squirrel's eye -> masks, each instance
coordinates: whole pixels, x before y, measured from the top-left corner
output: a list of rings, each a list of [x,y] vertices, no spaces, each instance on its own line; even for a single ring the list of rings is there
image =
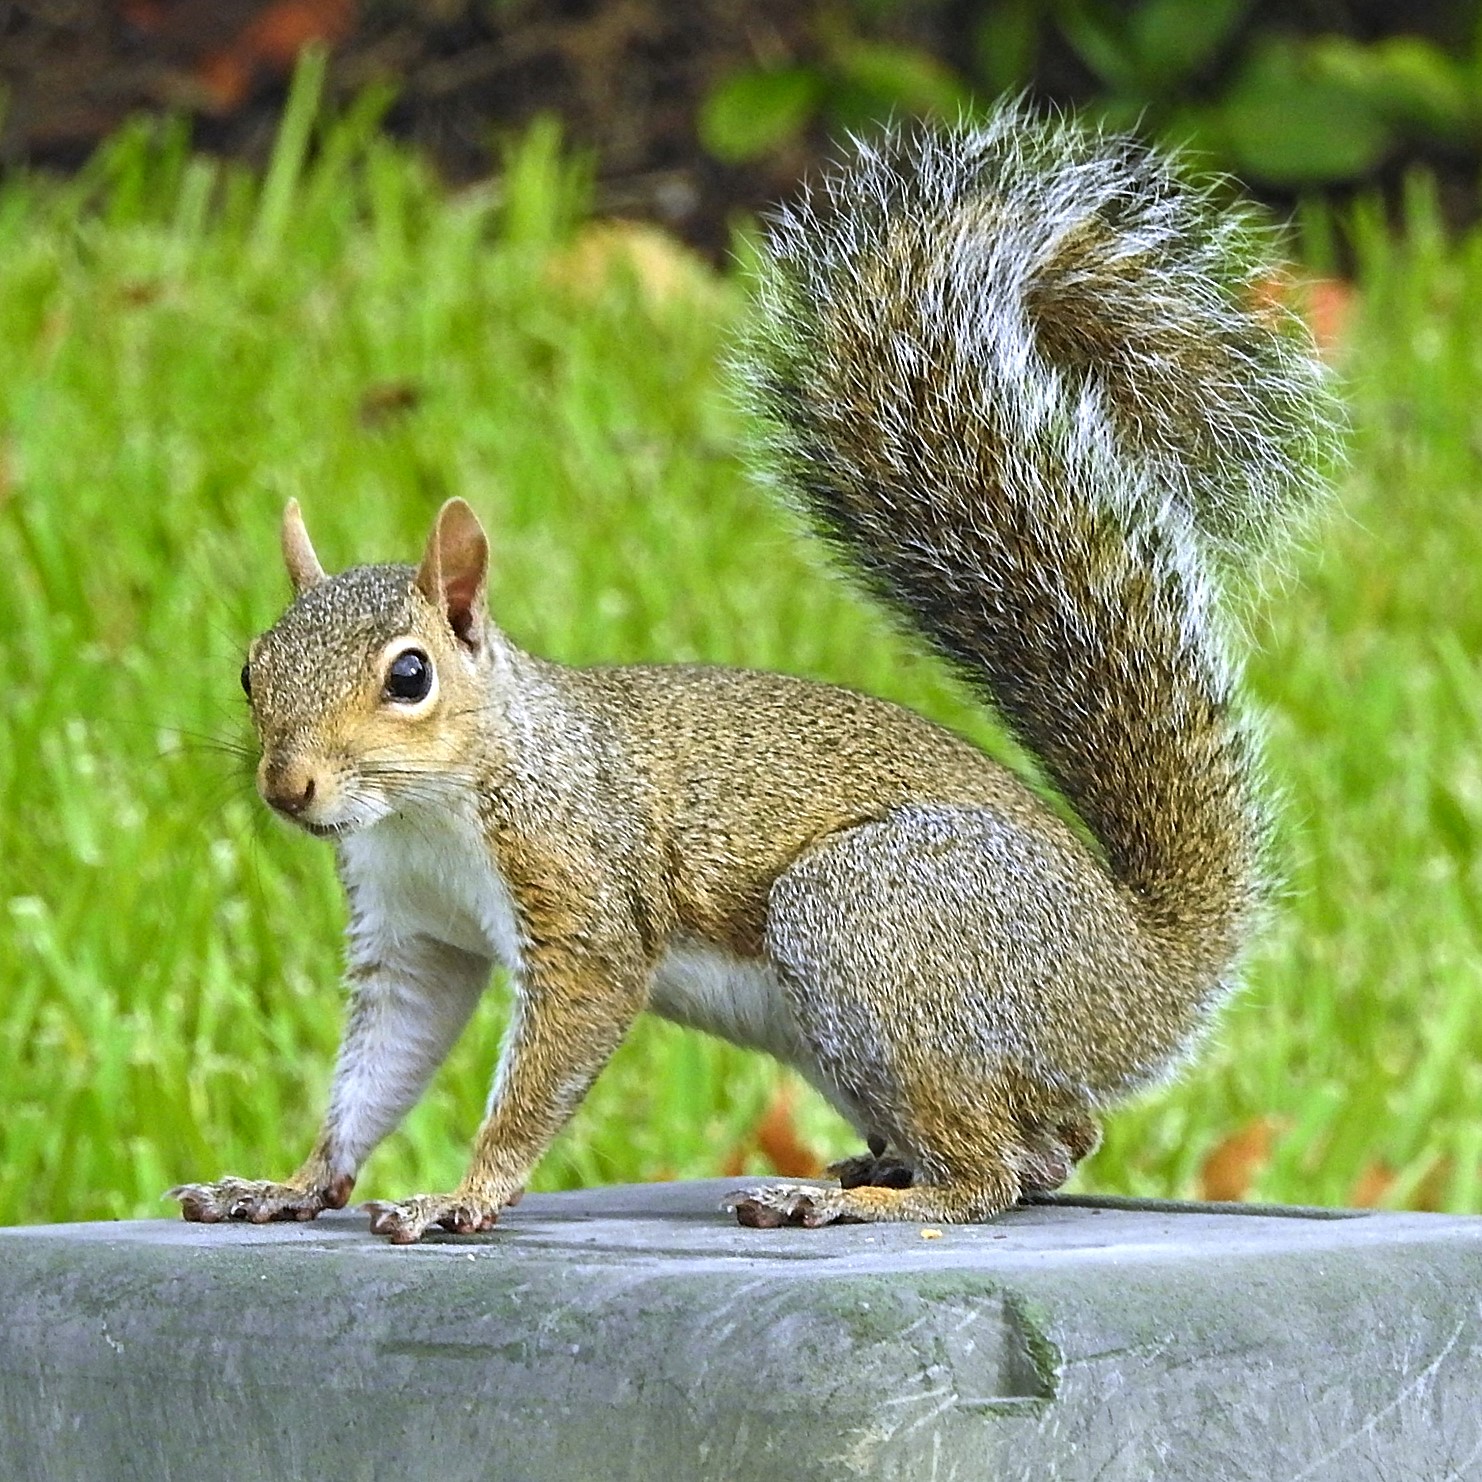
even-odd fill
[[[431,688],[433,673],[432,666],[427,656],[418,649],[408,649],[397,656],[388,669],[385,685],[385,693],[392,699],[405,702],[417,702],[425,699]]]
[[[240,672],[240,678],[241,686],[245,695],[250,699],[251,695],[250,668],[249,664],[244,664]]]

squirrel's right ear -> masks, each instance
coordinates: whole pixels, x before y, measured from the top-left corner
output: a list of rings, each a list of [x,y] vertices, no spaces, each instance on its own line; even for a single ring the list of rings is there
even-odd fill
[[[326,580],[326,575],[310,540],[296,499],[290,499],[284,509],[281,533],[282,548],[285,565],[296,596]]]
[[[440,508],[414,583],[424,596],[444,613],[454,633],[469,649],[479,649],[483,638],[485,594],[490,550],[485,531],[471,507],[461,498],[450,499]]]

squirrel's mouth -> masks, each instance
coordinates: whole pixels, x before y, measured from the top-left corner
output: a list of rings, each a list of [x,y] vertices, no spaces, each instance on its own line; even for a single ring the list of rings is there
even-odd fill
[[[305,798],[304,802],[315,801],[315,807],[289,805],[265,790],[264,797],[272,811],[289,823],[313,837],[333,840],[342,839],[373,825],[391,810],[384,802],[373,795],[343,794],[324,800]]]
[[[353,825],[345,823],[318,823],[302,819],[294,819],[298,826],[316,838],[336,838],[344,835],[351,831]]]

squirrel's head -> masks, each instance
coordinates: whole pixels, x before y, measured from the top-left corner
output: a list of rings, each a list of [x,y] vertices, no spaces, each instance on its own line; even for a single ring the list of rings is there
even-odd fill
[[[296,598],[276,624],[253,643],[241,675],[261,745],[256,784],[266,803],[313,834],[330,837],[368,826],[393,813],[446,805],[473,762],[468,743],[490,701],[490,679],[502,641],[484,614],[489,542],[468,504],[455,498],[440,509],[419,567],[396,565],[361,566],[327,577],[311,543],[296,501],[289,501],[283,516],[281,547]]]

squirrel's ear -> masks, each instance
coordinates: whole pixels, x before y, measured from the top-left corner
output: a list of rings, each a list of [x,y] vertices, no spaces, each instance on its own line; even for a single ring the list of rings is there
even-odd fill
[[[489,559],[488,538],[470,506],[459,497],[446,501],[438,514],[416,577],[416,587],[435,605],[443,611],[456,636],[470,648],[478,648],[482,640],[485,591]]]
[[[316,554],[306,529],[297,499],[290,499],[285,506],[282,521],[281,537],[284,562],[296,596],[326,580],[326,574]]]

